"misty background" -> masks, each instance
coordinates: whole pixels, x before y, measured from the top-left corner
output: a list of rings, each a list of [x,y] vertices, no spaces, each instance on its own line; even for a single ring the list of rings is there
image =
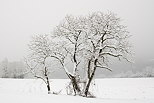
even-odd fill
[[[67,15],[87,15],[92,12],[99,11],[106,12],[110,11],[115,13],[123,20],[122,23],[127,26],[128,30],[132,36],[130,40],[133,46],[134,58],[134,63],[130,63],[115,61],[111,62],[111,68],[113,72],[104,71],[100,70],[97,71],[99,77],[107,77],[121,75],[124,73],[128,74],[142,72],[146,72],[148,69],[148,72],[154,71],[154,31],[153,26],[154,28],[154,11],[153,13],[154,7],[153,8],[154,1],[152,0],[94,0],[64,0],[66,1],[58,0],[0,0],[0,61],[1,63],[0,68],[2,68],[2,64],[7,61],[9,65],[10,71],[14,71],[16,69],[20,69],[25,68],[23,62],[23,58],[27,56],[28,52],[28,47],[27,45],[31,39],[31,35],[42,34],[48,34],[50,35],[55,26],[59,24],[63,19]],[[55,78],[56,77],[65,77],[65,74],[60,70],[56,70],[51,77]]]

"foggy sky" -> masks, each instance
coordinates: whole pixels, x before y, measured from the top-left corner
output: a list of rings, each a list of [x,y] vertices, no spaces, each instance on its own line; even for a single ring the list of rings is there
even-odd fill
[[[27,49],[27,45],[30,40],[32,35],[39,34],[50,34],[55,26],[59,24],[62,19],[68,14],[77,15],[87,15],[92,12],[99,11],[106,12],[110,11],[116,13],[123,21],[124,25],[128,26],[128,30],[132,36],[131,41],[134,47],[135,56],[135,60],[152,61],[154,62],[154,25],[154,5],[153,7],[154,1],[152,0],[0,0],[0,61],[7,57],[10,61],[18,60],[22,59],[26,55],[28,51]]]

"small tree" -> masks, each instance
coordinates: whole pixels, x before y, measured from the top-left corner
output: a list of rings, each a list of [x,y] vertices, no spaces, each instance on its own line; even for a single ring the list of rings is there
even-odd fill
[[[34,35],[31,41],[28,46],[29,46],[29,48],[31,52],[30,56],[29,56],[28,60],[26,60],[27,65],[31,72],[34,76],[34,77],[39,78],[43,80],[47,87],[48,93],[50,93],[50,88],[49,73],[50,73],[49,68],[47,64],[47,60],[50,55],[49,56],[50,52],[50,44],[49,39],[47,35],[36,35],[35,37]]]

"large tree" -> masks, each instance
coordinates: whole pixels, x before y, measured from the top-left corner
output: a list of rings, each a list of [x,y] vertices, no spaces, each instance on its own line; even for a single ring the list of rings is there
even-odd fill
[[[102,68],[107,70],[112,71],[109,67],[108,63],[109,63],[111,59],[116,58],[119,60],[124,59],[128,61],[129,61],[129,58],[128,58],[131,53],[131,47],[128,40],[129,40],[129,34],[126,28],[126,27],[121,24],[121,19],[116,16],[115,14],[111,13],[103,14],[105,13],[100,12],[97,12],[93,13],[87,17],[87,34],[89,45],[87,49],[88,57],[87,74],[88,78],[85,90],[85,96],[87,96],[91,82],[93,79],[97,68]]]
[[[109,67],[108,63],[109,63],[111,58],[117,58],[118,60],[125,59],[128,61],[129,54],[131,54],[131,51],[129,41],[128,41],[130,36],[125,26],[121,24],[121,19],[116,16],[115,14],[111,13],[103,14],[105,13],[99,12],[95,12],[87,16],[83,17],[79,17],[67,16],[64,20],[64,22],[60,23],[61,24],[57,26],[56,31],[54,34],[58,37],[61,37],[67,41],[67,42],[64,48],[69,55],[70,53],[70,58],[72,61],[74,65],[73,70],[71,77],[73,77],[75,81],[77,81],[77,77],[79,78],[77,83],[72,81],[73,85],[76,84],[78,88],[73,88],[76,89],[81,89],[77,91],[81,91],[81,95],[88,96],[88,92],[90,95],[89,88],[95,75],[96,70],[102,68],[107,70],[112,71]],[[77,71],[82,67],[78,66],[79,64],[86,65],[85,68],[86,72],[85,76],[85,81],[82,81],[81,76]],[[85,83],[85,85],[78,85],[81,83]],[[85,86],[83,87],[80,86]]]

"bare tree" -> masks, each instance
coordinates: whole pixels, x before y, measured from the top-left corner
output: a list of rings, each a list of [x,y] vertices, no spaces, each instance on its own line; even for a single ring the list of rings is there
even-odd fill
[[[51,87],[50,89],[49,73],[50,73],[49,68],[47,64],[47,60],[50,55],[49,55],[51,50],[50,45],[49,39],[47,35],[34,35],[32,39],[28,46],[29,46],[30,52],[31,52],[29,57],[26,61],[27,65],[31,72],[34,76],[34,77],[39,78],[43,80],[47,87],[48,93],[50,93]]]
[[[56,62],[56,60],[60,63],[66,74],[71,80],[74,88],[75,94],[77,89],[77,92],[80,92],[80,88],[79,90],[77,83],[78,84],[76,79],[73,73],[69,72],[68,68],[66,66],[66,61],[69,57],[70,56],[69,54],[68,47],[66,50],[67,45],[67,41],[64,40],[64,38],[58,40],[57,38],[52,38],[52,41],[49,36],[45,35],[37,35],[33,37],[31,43],[30,41],[29,47],[31,51],[30,56],[26,61],[27,65],[31,72],[34,76],[34,77],[42,79],[46,84],[47,86],[48,92],[50,92],[50,84],[48,75],[49,73],[49,69],[47,65],[47,61],[51,62],[48,60],[50,59],[54,59]]]
[[[67,68],[66,74],[70,74],[68,75],[67,75],[71,81],[71,85],[72,84],[75,95],[78,94],[80,95],[81,94],[81,90],[79,84],[80,80],[78,79],[80,79],[78,71],[79,68],[78,67],[82,59],[81,60],[82,56],[80,54],[83,48],[84,33],[84,25],[85,27],[84,23],[84,21],[85,23],[84,18],[76,18],[72,16],[66,16],[63,22],[58,25],[54,32],[54,37],[59,38],[63,38],[60,40],[66,43],[62,46],[61,50],[62,49],[64,50],[67,55],[64,56],[68,56],[64,58],[69,58],[70,62],[69,63],[70,66],[72,64],[73,65],[72,70],[73,71],[68,73],[68,69]],[[62,54],[63,56],[63,53]],[[64,66],[64,63],[63,64]]]
[[[107,70],[112,71],[109,67],[108,64],[111,58],[117,58],[118,60],[125,59],[128,61],[129,54],[131,54],[130,47],[131,47],[128,41],[129,36],[125,26],[124,26],[120,24],[121,22],[120,18],[118,18],[115,14],[111,13],[105,14],[101,12],[94,12],[96,13],[92,13],[87,19],[88,25],[88,33],[87,31],[89,45],[90,45],[88,49],[87,48],[87,52],[89,52],[88,62],[87,69],[88,67],[87,72],[88,78],[85,90],[85,96],[88,96],[88,93],[91,82],[93,80],[97,68],[102,68]]]

